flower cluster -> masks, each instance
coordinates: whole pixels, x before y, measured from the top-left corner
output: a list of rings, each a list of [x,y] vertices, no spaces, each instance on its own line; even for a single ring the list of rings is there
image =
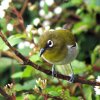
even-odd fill
[[[35,47],[35,44],[31,43],[28,41],[22,41],[24,42],[20,42],[18,45],[18,48],[21,49],[25,48],[23,47],[28,47],[32,49],[33,48]]]
[[[63,9],[61,6],[55,6],[55,1],[53,0],[40,0],[39,5],[39,10],[38,15],[40,16],[37,16],[33,19],[32,24],[37,27],[38,26],[40,25],[42,27],[38,28],[37,32],[41,35],[44,31],[45,30],[49,30],[50,29],[50,25],[53,23],[51,23],[54,18],[52,17],[55,17],[57,15],[58,16],[62,13]],[[35,9],[36,7],[37,6],[33,4],[33,5],[29,3],[28,6],[29,4],[29,10],[31,11],[30,7],[31,9],[31,7]]]
[[[5,16],[5,10],[7,10],[9,8],[10,4],[12,1],[13,0],[2,0],[1,4],[0,5],[0,18],[4,18]]]
[[[5,92],[11,96],[16,94],[15,93],[15,92],[13,83],[9,84],[7,84],[4,88]]]
[[[45,80],[47,79],[43,80],[40,78],[37,80],[36,81],[37,85],[35,85],[34,90],[34,91],[38,93],[42,91],[40,90],[44,90],[46,88],[47,84],[47,80]]]

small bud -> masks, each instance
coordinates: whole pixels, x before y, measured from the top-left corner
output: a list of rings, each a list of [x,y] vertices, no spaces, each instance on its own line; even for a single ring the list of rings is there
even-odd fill
[[[39,89],[35,84],[35,87],[32,89],[36,92],[39,93]]]
[[[45,80],[47,79],[43,80],[40,78],[37,80],[36,81],[37,85],[42,89],[45,89],[47,84],[47,80]]]
[[[9,95],[11,96],[16,94],[15,93],[15,92],[13,83],[9,84],[7,84],[4,88],[5,92]]]

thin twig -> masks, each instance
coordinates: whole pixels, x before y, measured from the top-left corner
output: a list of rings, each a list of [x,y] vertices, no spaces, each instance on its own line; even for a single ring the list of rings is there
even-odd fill
[[[18,18],[19,24],[22,30],[25,31],[24,21],[21,14],[20,13],[16,8],[14,8],[12,9],[13,15],[14,13],[17,17]]]
[[[43,72],[48,75],[52,75],[52,71],[44,69],[43,67],[38,65],[31,61],[27,58],[24,56],[13,47],[12,47],[5,37],[0,30],[0,36],[5,43],[16,55],[17,56],[21,59],[22,59],[24,65],[29,65],[38,70],[42,72]],[[87,80],[82,78],[82,77],[77,76],[77,79],[76,77],[73,83],[77,83],[86,84],[94,86],[100,86],[100,82],[92,81]],[[57,77],[55,74],[55,77],[61,79],[66,80],[70,80],[71,77],[69,76],[63,75],[57,72]]]
[[[30,0],[25,0],[24,4],[20,12],[21,17],[22,16],[26,8],[29,1]]]

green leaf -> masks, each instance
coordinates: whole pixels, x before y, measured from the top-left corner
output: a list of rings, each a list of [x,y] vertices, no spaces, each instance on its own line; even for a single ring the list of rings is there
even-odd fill
[[[83,87],[84,94],[86,98],[86,100],[92,100],[92,92],[93,90],[91,86],[85,85]]]
[[[12,35],[7,39],[9,43],[13,46],[14,46],[19,43],[21,42],[21,38],[20,40],[21,36],[19,37],[16,35]],[[3,42],[4,41],[0,39],[0,43],[2,43],[1,47],[0,45],[0,50],[1,50],[5,51],[9,49],[9,47]]]
[[[62,91],[62,90],[61,86],[56,87],[52,86],[53,87],[46,88],[46,90],[48,93],[49,94],[52,96],[60,96]]]
[[[25,56],[29,56],[29,52],[32,50],[30,47],[25,47],[22,49],[18,49],[18,50],[21,54]]]
[[[75,74],[79,74],[84,72],[87,71],[86,67],[85,62],[80,61],[76,60],[74,60],[71,64],[73,68]]]
[[[30,81],[25,82],[23,86],[24,91],[25,90],[28,90],[33,89],[36,83],[36,80],[28,80]]]
[[[23,86],[19,84],[15,84],[14,87],[16,91],[22,91],[23,90]]]
[[[39,36],[34,36],[33,40],[34,38],[34,43],[37,44],[38,44],[39,38]]]
[[[39,53],[35,53],[37,54],[32,55],[30,58],[31,61],[36,62],[40,61],[40,58]]]
[[[96,66],[100,66],[100,52],[99,54],[100,49],[100,45],[97,45],[94,50],[91,54],[91,60],[92,64],[95,64]]]
[[[33,89],[36,83],[36,80],[31,80],[24,82],[24,84],[23,85],[17,84],[15,86],[15,90],[17,91],[28,90]]]
[[[96,100],[100,100],[100,95],[96,95],[95,98],[96,96]]]
[[[22,78],[23,72],[16,72],[18,73],[14,73],[11,77],[12,78]]]
[[[71,3],[75,5],[79,5],[84,1],[82,0],[71,0]]]
[[[78,34],[82,32],[87,31],[87,29],[90,27],[86,24],[88,23],[83,22],[79,22],[75,24],[74,25],[74,26],[72,30],[73,33]]]
[[[45,3],[43,8],[46,14],[48,13],[48,5]]]
[[[87,5],[88,9],[90,10],[94,9],[95,11],[100,12],[100,0],[84,0],[84,1]]]
[[[32,75],[33,69],[31,66],[27,66],[24,70],[22,76],[24,78],[30,77]]]
[[[18,64],[17,61],[10,58],[5,57],[1,57],[3,58],[0,58],[0,72],[2,72],[7,68],[11,66],[13,65],[11,64],[15,65]]]

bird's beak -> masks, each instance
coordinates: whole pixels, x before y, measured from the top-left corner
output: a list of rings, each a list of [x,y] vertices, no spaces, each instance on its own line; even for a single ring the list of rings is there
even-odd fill
[[[45,51],[47,49],[41,48],[40,51],[40,58],[41,56]]]

